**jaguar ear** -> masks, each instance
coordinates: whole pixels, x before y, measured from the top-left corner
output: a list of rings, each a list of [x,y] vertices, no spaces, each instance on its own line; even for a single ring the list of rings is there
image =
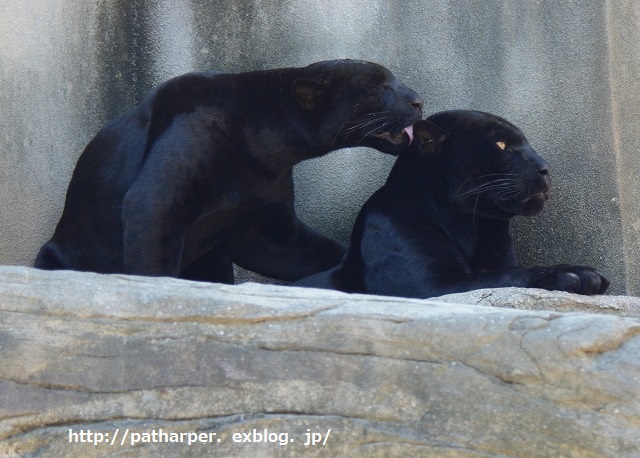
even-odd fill
[[[324,87],[322,83],[309,79],[301,78],[294,81],[291,87],[292,95],[304,110],[309,111],[313,111],[319,104],[324,92]]]
[[[417,145],[421,155],[432,155],[437,153],[441,144],[446,138],[446,133],[439,127],[435,124],[427,120],[420,120],[415,123],[413,127],[414,141]]]

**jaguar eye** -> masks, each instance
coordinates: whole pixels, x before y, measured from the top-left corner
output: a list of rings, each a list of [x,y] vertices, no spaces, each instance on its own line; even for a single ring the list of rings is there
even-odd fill
[[[495,143],[498,147],[499,148],[504,151],[507,147],[507,144],[503,141],[499,141]]]

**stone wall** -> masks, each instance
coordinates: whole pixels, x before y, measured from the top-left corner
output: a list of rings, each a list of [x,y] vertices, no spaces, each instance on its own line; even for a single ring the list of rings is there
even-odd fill
[[[87,142],[105,122],[118,113],[132,107],[155,83],[189,70],[216,69],[232,71],[302,65],[323,59],[347,57],[377,61],[387,66],[426,98],[426,113],[453,108],[480,109],[502,115],[522,128],[535,148],[552,163],[555,191],[545,214],[517,223],[520,258],[526,264],[563,262],[594,265],[611,277],[613,293],[640,294],[640,168],[639,143],[640,5],[633,0],[609,1],[504,0],[494,2],[409,0],[399,3],[377,0],[278,1],[249,0],[230,2],[195,0],[185,2],[130,0],[83,1],[57,0],[0,0],[0,255],[0,263],[30,265],[40,245],[49,238],[63,207],[65,190],[76,159]],[[385,178],[393,159],[374,151],[354,150],[340,152],[303,164],[296,171],[299,212],[305,220],[330,235],[346,240],[354,217],[361,204]]]

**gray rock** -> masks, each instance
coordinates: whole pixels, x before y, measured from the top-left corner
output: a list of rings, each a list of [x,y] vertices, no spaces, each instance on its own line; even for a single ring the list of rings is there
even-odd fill
[[[515,308],[522,310],[551,310],[563,312],[578,312],[610,314],[635,318],[640,318],[640,298],[629,296],[586,296],[556,291],[552,292],[540,289],[512,288],[497,288],[493,289],[483,289],[431,298],[430,300],[453,303]]]
[[[168,279],[41,271],[17,267],[1,267],[0,276],[0,456],[269,456],[584,457],[637,457],[640,432],[640,323],[637,319],[601,314],[545,312],[427,301],[389,298],[255,284],[225,286]],[[205,439],[207,443],[187,444],[188,439]]]

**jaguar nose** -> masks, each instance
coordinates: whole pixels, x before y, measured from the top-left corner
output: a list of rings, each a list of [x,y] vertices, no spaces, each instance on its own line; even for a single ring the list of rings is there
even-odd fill
[[[410,104],[413,108],[417,110],[420,115],[422,114],[422,110],[424,105],[424,101],[420,96],[416,94],[414,98],[410,100]]]
[[[538,164],[538,173],[545,178],[548,178],[549,176],[550,165],[546,160],[542,159],[541,159]]]
[[[538,175],[542,180],[547,191],[550,187],[550,166],[548,162],[540,157],[538,157],[537,165],[538,171]]]

